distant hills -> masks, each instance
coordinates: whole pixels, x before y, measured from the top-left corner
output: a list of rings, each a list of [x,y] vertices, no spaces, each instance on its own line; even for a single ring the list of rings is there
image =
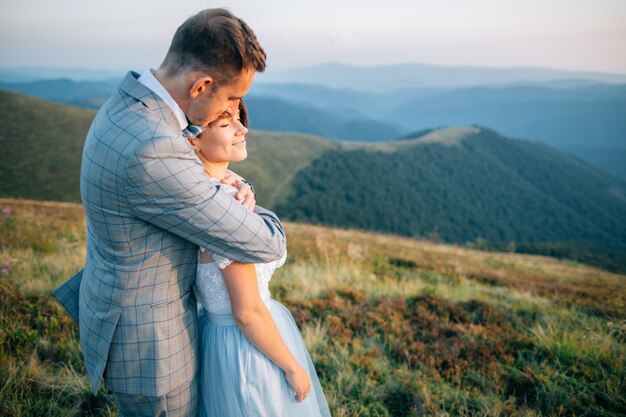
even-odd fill
[[[621,178],[626,179],[626,94],[626,84],[582,84],[574,86],[560,82],[522,85],[468,87],[453,89],[434,88],[418,89],[408,89],[396,92],[372,93],[302,84],[255,84],[250,93],[250,97],[276,98],[299,103],[307,103],[320,109],[332,109],[334,113],[380,121],[394,126],[404,136],[410,132],[439,127],[465,125],[480,125],[496,130],[507,136],[543,142],[587,161]],[[279,116],[268,114],[267,119],[278,125]],[[289,123],[296,127],[302,119],[290,118]],[[272,130],[272,123],[267,123],[267,128]],[[340,139],[353,139],[345,135]]]
[[[245,99],[251,116],[251,126],[255,129],[289,132],[300,132],[340,140],[377,141],[383,141],[393,139],[401,135],[405,130],[395,124],[348,112],[338,112],[319,108],[306,103],[302,104],[274,97],[260,97],[252,95]]]
[[[591,83],[626,83],[626,74],[620,74],[591,71],[572,71],[532,67],[490,67],[433,65],[421,63],[408,63],[374,66],[360,66],[337,63],[326,63],[321,65],[283,70],[275,70],[271,67],[266,71],[257,75],[257,81],[264,83],[299,84],[322,85],[337,89],[349,89],[364,92],[386,92],[418,88],[454,88],[491,85],[558,83],[562,87],[571,87],[585,85]],[[57,79],[69,79],[75,81],[108,81],[122,78],[128,69],[108,70],[77,68],[34,67],[0,67],[0,82],[24,82]],[[138,71],[142,71],[146,68],[133,68]]]
[[[478,87],[458,89],[414,98],[396,105],[387,112],[387,116],[395,115],[402,120],[411,120],[414,128],[422,128],[445,125],[478,124],[496,129],[510,135],[544,142],[557,147],[591,145],[626,148],[626,84],[618,85],[606,85],[600,84],[563,89],[540,87]]]
[[[99,81],[117,79],[121,79],[126,72],[125,70],[107,70],[80,68],[39,67],[0,67],[0,81],[5,82],[27,82],[43,80],[66,79],[74,81]]]
[[[91,81],[76,81],[68,79],[48,79],[46,80],[41,80],[22,82],[0,82],[0,89],[60,102],[67,104],[98,109],[111,94],[120,80]]]
[[[517,83],[527,83],[556,82],[572,85],[586,84],[590,82],[613,83],[626,83],[626,74],[618,74],[584,71],[567,71],[541,68],[523,67],[497,68],[462,66],[445,66],[411,63],[365,67],[334,63],[329,63],[316,66],[279,71],[269,71],[259,76],[259,80],[263,82],[313,84],[323,85],[334,88],[345,88],[368,92],[385,92],[417,88],[455,88],[486,85],[501,85]]]
[[[418,97],[398,105],[388,112],[388,117],[394,115],[400,120],[412,120],[414,130],[438,126],[451,126],[469,124],[476,124],[496,130],[508,136],[543,142],[588,161],[626,180],[626,102],[626,85],[589,85],[565,90],[541,87],[480,87],[454,90],[425,97]]]
[[[489,129],[471,126],[428,130],[403,140],[373,143],[339,142],[302,134],[255,131],[249,135],[250,158],[232,168],[254,181],[259,193],[259,203],[275,210],[285,219],[380,231],[443,241],[537,253],[549,253],[593,263],[615,270],[626,264],[626,183],[582,161],[542,144],[509,139]],[[0,157],[0,196],[63,201],[79,201],[78,179],[82,144],[94,111],[0,91],[0,140],[5,150]]]
[[[626,75],[585,72],[573,72],[527,68],[508,68],[444,67],[414,64],[368,68],[330,64],[322,66],[290,71],[261,73],[247,97],[255,129],[272,131],[297,132],[340,140],[385,141],[403,137],[412,132],[439,127],[466,125],[479,125],[499,132],[506,136],[543,142],[587,161],[621,178],[626,178]],[[116,84],[118,79],[72,80],[68,78],[20,82],[0,82],[0,89],[22,93],[88,108],[99,108]]]
[[[405,129],[355,112],[349,113],[323,109],[305,102],[298,103],[285,98],[252,95],[246,101],[253,118],[254,128],[263,130],[306,133],[333,139],[347,139],[371,141],[389,140],[397,137],[403,133]],[[75,106],[98,109],[110,95],[120,80],[96,81],[74,81],[67,79],[55,79],[24,82],[0,82],[0,89],[33,96]]]

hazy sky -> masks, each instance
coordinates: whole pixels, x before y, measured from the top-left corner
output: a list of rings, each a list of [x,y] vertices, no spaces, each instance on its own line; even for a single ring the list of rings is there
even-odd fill
[[[269,70],[306,66],[332,61],[358,65],[378,65],[407,62],[449,65],[496,66],[534,66],[560,69],[587,70],[626,73],[626,0],[344,0],[291,1],[285,0],[238,0],[226,2],[185,0],[0,0],[0,66],[52,66],[123,70],[130,69],[140,70],[160,64],[175,30],[187,17],[206,7],[227,7],[250,24],[268,53]]]

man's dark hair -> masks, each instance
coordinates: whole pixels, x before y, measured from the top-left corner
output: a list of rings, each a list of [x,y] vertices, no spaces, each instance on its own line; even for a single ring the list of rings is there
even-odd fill
[[[234,82],[243,69],[263,72],[266,66],[266,55],[251,28],[241,19],[235,16],[226,9],[217,8],[202,11],[186,20],[177,30],[175,34],[162,66],[166,69],[168,75],[173,75],[187,70],[208,72],[220,84]]]

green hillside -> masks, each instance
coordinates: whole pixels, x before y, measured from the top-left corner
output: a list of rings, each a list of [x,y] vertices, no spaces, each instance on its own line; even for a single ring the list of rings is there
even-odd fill
[[[501,247],[523,243],[537,244],[541,242],[584,244],[603,248],[616,257],[614,266],[625,265],[626,241],[626,184],[581,161],[538,143],[507,139],[490,130],[469,127],[437,130],[416,139],[371,145],[344,145],[341,150],[325,153],[292,180],[292,196],[275,208],[282,216],[293,220],[380,231],[459,243],[484,242]]]
[[[293,176],[301,169],[309,165],[311,161],[320,156],[323,152],[339,148],[338,143],[317,137],[302,134],[292,133],[253,131],[249,133],[247,138],[248,158],[243,162],[232,164],[231,169],[254,182],[257,195],[258,204],[268,207],[274,206],[279,194],[286,195],[290,194],[288,187]]]
[[[334,417],[421,417],[425,416],[512,417],[621,416],[626,406],[624,393],[626,316],[626,277],[582,265],[538,256],[486,252],[368,232],[286,223],[289,258],[270,283],[270,290],[294,315],[313,359]],[[0,415],[10,417],[113,417],[118,415],[112,394],[101,387],[97,395],[91,393],[78,342],[78,328],[49,292],[82,267],[85,257],[84,214],[81,205],[9,200],[0,201],[0,311]]]
[[[18,197],[41,200],[80,201],[79,178],[81,156],[84,139],[96,111],[78,108],[21,95],[0,91],[0,142],[3,150],[0,154],[0,196]]]
[[[0,197],[17,197],[30,199],[80,202],[79,180],[82,146],[95,111],[65,105],[7,92],[0,90],[0,142],[5,150],[0,155]],[[272,206],[277,194],[284,189],[297,170],[307,165],[324,151],[338,147],[338,143],[305,134],[251,131],[248,137],[249,158],[245,161],[231,166],[235,171],[255,182],[259,204]]]
[[[383,143],[336,142],[302,134],[251,131],[248,138],[249,158],[231,168],[255,182],[259,204],[275,210],[284,218],[343,227],[351,227],[472,245],[485,249],[501,249],[571,258],[618,271],[626,271],[626,223],[623,218],[626,207],[626,184],[579,160],[537,143],[508,139],[488,130],[470,127],[422,131],[418,137]],[[83,141],[95,112],[0,91],[0,141],[5,151],[0,156],[0,196],[78,202],[80,158]]]

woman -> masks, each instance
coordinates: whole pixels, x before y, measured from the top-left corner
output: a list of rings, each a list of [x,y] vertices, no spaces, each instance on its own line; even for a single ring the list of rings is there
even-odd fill
[[[200,415],[204,417],[250,417],[254,416],[281,417],[306,417],[331,416],[310,358],[294,320],[286,308],[271,298],[268,284],[275,269],[283,265],[285,258],[268,264],[241,264],[201,250],[198,256],[198,267],[195,291],[203,306],[199,322],[202,361],[200,383]],[[210,124],[200,136],[189,139],[208,176],[218,183],[226,173],[229,163],[244,160],[247,156],[245,136],[247,132],[247,111],[242,101],[237,115],[233,117],[225,114]]]

